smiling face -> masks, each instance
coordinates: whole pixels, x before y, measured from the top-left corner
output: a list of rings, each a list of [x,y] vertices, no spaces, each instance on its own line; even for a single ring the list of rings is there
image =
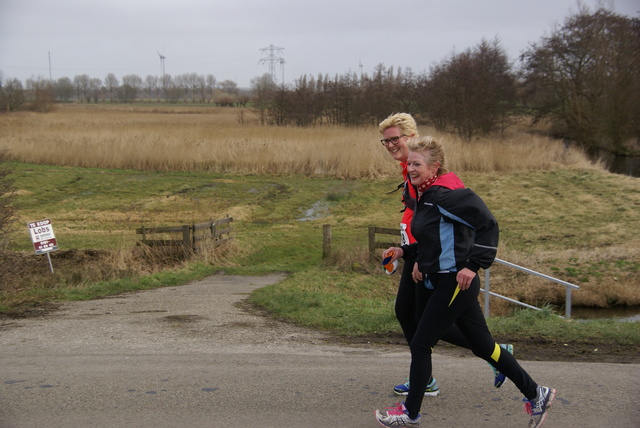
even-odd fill
[[[440,166],[440,162],[436,162],[429,166],[430,156],[428,150],[423,150],[421,151],[410,151],[408,155],[407,164],[407,171],[409,179],[414,186],[418,186],[435,176]]]
[[[400,162],[406,162],[409,154],[409,150],[406,144],[408,138],[413,136],[403,136],[399,126],[392,126],[384,130],[382,134],[384,139],[387,140],[393,139],[395,137],[400,137],[396,143],[388,142],[385,146],[392,158]]]

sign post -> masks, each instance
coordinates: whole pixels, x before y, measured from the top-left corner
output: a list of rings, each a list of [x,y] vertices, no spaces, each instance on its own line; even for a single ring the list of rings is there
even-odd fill
[[[49,253],[58,249],[57,241],[55,237],[50,219],[45,219],[39,221],[28,223],[28,227],[30,232],[33,245],[36,254],[42,254],[46,252],[51,272],[53,273],[53,267]]]

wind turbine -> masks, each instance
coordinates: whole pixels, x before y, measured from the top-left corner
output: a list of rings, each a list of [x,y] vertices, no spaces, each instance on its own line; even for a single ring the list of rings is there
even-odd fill
[[[164,83],[165,75],[165,56],[158,51],[157,52],[158,54],[160,59],[162,71],[162,77]]]

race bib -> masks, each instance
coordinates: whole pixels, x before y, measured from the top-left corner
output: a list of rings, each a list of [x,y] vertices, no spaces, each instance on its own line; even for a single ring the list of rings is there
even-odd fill
[[[400,224],[401,240],[401,246],[403,245],[407,245],[410,243],[409,240],[408,234],[406,230],[407,229],[407,225],[403,223]]]

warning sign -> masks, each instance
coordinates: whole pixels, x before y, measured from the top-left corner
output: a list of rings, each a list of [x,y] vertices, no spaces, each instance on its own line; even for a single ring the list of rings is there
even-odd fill
[[[48,252],[58,250],[57,242],[55,237],[50,219],[44,219],[36,222],[28,223],[28,225],[36,254],[42,254]]]

